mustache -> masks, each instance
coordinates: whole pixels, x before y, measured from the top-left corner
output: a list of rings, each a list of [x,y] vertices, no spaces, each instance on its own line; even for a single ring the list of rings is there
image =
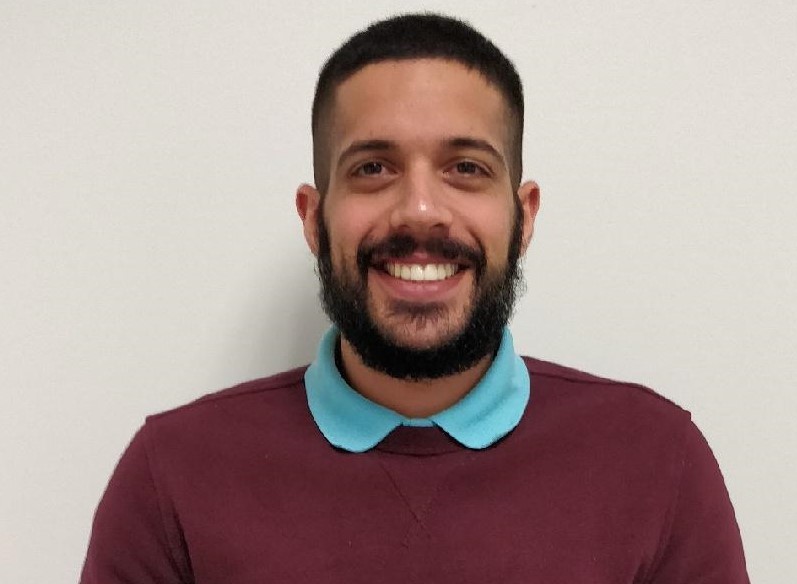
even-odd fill
[[[357,253],[357,265],[361,274],[365,275],[370,267],[383,258],[400,259],[419,251],[423,251],[431,255],[441,257],[451,262],[467,264],[474,269],[477,275],[481,274],[486,264],[485,252],[479,247],[475,247],[454,239],[445,237],[435,237],[426,239],[422,241],[409,234],[393,234],[380,241],[360,244]]]

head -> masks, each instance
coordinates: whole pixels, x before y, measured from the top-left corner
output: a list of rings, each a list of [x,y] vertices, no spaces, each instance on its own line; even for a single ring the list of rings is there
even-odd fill
[[[322,195],[326,192],[329,179],[331,133],[334,127],[334,107],[337,88],[348,78],[368,65],[388,61],[437,59],[455,62],[478,73],[502,94],[506,105],[507,149],[510,155],[511,173],[514,188],[518,188],[522,174],[522,143],[524,116],[524,104],[522,82],[513,64],[491,41],[462,21],[448,17],[428,13],[402,15],[375,23],[351,37],[333,53],[321,69],[317,82],[312,109],[313,160],[315,185]]]
[[[402,16],[376,23],[350,39],[333,54],[320,73],[313,108],[314,169],[316,186],[302,185],[296,195],[308,243],[317,257],[324,309],[365,365],[397,378],[424,379],[441,377],[469,369],[496,350],[521,283],[519,261],[530,239],[538,203],[538,190],[534,183],[521,184],[523,101],[520,79],[510,61],[489,41],[462,21],[426,14]]]

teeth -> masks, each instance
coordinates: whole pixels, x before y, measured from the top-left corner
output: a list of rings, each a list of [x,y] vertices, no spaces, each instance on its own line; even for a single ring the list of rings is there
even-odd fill
[[[416,281],[437,281],[445,279],[455,274],[458,270],[457,264],[430,264],[426,265],[412,264],[405,264],[387,263],[385,266],[386,271],[392,276],[403,280]]]

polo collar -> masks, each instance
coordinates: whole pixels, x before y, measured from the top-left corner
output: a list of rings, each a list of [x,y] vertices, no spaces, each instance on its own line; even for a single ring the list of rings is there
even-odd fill
[[[337,369],[335,355],[339,334],[338,328],[332,327],[325,333],[320,341],[316,358],[306,371],[304,377],[309,409],[322,434],[334,446],[352,452],[364,452],[374,447],[398,426],[439,427],[460,444],[471,449],[485,449],[516,428],[530,398],[530,380],[528,371],[522,359],[515,353],[511,333],[505,327],[497,354],[488,370],[476,386],[459,401],[448,408],[427,418],[409,418],[367,399],[348,385]]]

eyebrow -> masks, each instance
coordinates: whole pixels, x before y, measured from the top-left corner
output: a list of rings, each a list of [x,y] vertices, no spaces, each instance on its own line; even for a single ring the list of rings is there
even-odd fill
[[[398,145],[395,141],[379,139],[356,141],[352,143],[342,151],[337,161],[338,168],[350,157],[363,152],[383,152],[397,149]],[[479,150],[492,156],[506,166],[506,160],[499,150],[486,140],[472,137],[462,136],[460,137],[455,137],[444,140],[443,144],[450,148],[463,148]]]
[[[344,149],[338,158],[337,167],[339,168],[347,158],[359,153],[366,152],[382,152],[395,149],[397,145],[394,141],[376,139],[374,140],[363,140],[354,142]]]
[[[498,160],[506,166],[506,160],[499,150],[486,140],[468,137],[455,137],[446,141],[446,143],[449,147],[456,148],[464,148],[475,149],[489,154]]]

